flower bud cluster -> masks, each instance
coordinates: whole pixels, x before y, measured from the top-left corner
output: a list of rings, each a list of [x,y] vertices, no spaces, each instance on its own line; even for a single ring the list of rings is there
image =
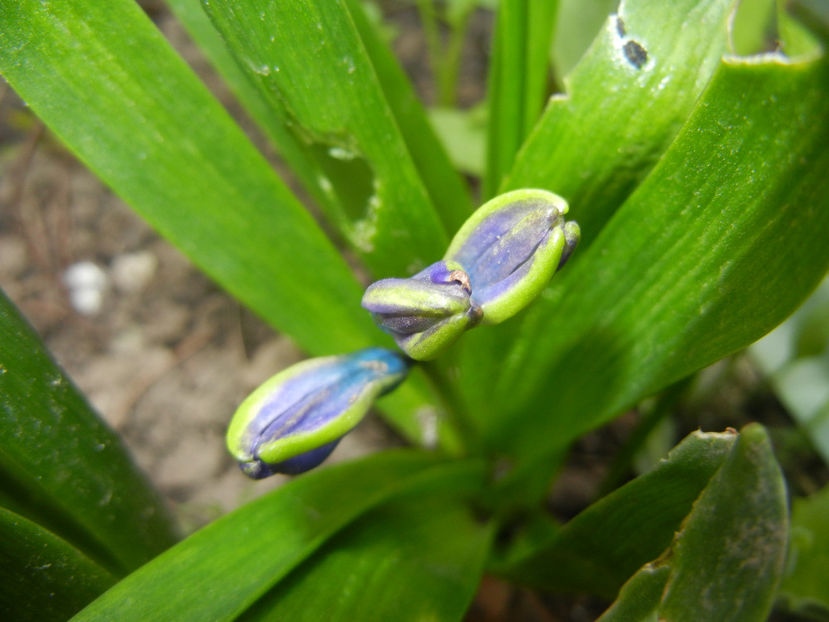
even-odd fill
[[[369,348],[346,355],[310,359],[280,372],[254,391],[238,408],[227,431],[227,447],[245,473],[256,480],[276,473],[297,474],[315,467],[329,456],[344,435],[360,422],[378,397],[394,389],[406,376],[412,360],[422,361],[434,358],[467,330],[481,324],[497,324],[515,315],[535,298],[571,254],[579,239],[578,224],[563,220],[569,208],[563,198],[544,190],[519,190],[496,197],[477,210],[459,230],[442,259],[409,278],[390,278],[377,281],[367,288],[361,304],[371,313],[376,323],[392,336],[406,356],[383,348]]]
[[[466,330],[479,324],[497,324],[513,316],[526,306],[541,292],[555,272],[563,265],[577,244],[580,236],[578,224],[563,220],[569,206],[560,196],[541,190],[518,190],[497,197],[479,208],[464,224],[453,239],[443,259],[410,278],[383,279],[371,285],[363,297],[362,306],[371,312],[377,324],[394,337],[397,344],[410,357],[416,360],[428,360],[437,356]]]

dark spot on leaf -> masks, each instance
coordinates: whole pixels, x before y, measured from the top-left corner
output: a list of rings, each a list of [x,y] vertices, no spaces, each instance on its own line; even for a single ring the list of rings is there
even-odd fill
[[[625,26],[623,19],[621,17],[617,16],[616,23],[616,27],[618,34],[620,37],[624,37],[626,33]]]
[[[647,60],[647,50],[637,42],[632,40],[630,40],[624,44],[623,51],[627,60],[636,68],[640,70]]]

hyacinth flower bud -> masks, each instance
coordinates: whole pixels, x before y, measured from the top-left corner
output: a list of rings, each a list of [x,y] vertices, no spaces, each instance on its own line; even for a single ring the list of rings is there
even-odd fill
[[[266,381],[244,400],[235,413],[227,432],[227,447],[246,475],[254,479],[260,479],[276,473],[297,474],[317,466],[330,455],[342,437],[361,421],[377,397],[395,388],[406,376],[409,367],[406,359],[394,351],[381,348],[368,348],[346,355],[310,359],[289,367]]]
[[[450,261],[440,261],[409,278],[390,278],[375,282],[366,289],[361,305],[372,313],[375,321],[382,329],[391,334],[400,348],[410,357],[416,360],[430,360],[458,338],[465,330],[475,325],[480,318],[480,310],[471,303],[469,277],[458,263]]]
[[[580,235],[578,223],[563,221],[569,207],[564,199],[548,191],[532,189],[525,189],[506,193],[491,200],[479,208],[464,224],[453,239],[445,256],[445,260],[460,263],[469,276],[472,303],[483,311],[482,323],[497,324],[514,315],[530,303],[544,288],[557,269],[561,267],[577,245]]]

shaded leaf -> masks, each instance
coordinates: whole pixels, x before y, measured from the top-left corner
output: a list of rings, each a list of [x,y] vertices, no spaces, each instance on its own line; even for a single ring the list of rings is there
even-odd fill
[[[788,531],[788,514],[785,485],[766,432],[762,426],[753,424],[743,428],[731,453],[698,500],[674,542],[670,559],[671,573],[659,609],[659,617],[669,622],[712,620],[723,622],[763,622],[770,612],[777,586],[781,578],[786,551]]]
[[[322,610],[329,621],[440,621],[460,620],[474,595],[482,573],[492,529],[476,521],[458,496],[450,498],[424,494],[393,501],[374,510],[335,537],[292,573],[240,619],[247,621],[288,620],[316,622]]]
[[[508,559],[494,569],[509,578],[539,589],[567,591],[586,591],[610,598],[641,565],[659,556],[670,544],[677,529],[712,476],[720,467],[734,444],[735,435],[695,432],[682,441],[651,471],[639,477],[593,504],[549,537],[547,542],[536,542],[534,549],[515,559]]]
[[[397,495],[418,490],[453,491],[460,495],[468,493],[483,484],[483,464],[473,461],[446,463],[429,454],[410,451],[396,451],[309,473],[225,516],[192,535],[123,580],[78,614],[73,620],[120,620],[174,619],[180,621],[233,620],[334,534],[371,508]]]
[[[38,337],[7,298],[0,292],[0,466],[0,501],[6,507],[49,530],[115,574],[122,574],[149,560],[175,542],[175,530],[171,519],[159,496],[133,463],[117,435],[97,416],[71,381],[51,359]]]
[[[750,424],[743,429],[719,469],[696,501],[669,549],[657,560],[646,565],[625,584],[616,601],[600,620],[606,622],[620,620],[674,622],[706,620],[721,622],[764,622],[770,612],[776,589],[782,574],[788,536],[788,518],[785,484],[765,430],[760,424]]]
[[[23,517],[0,507],[0,614],[4,619],[19,622],[35,621],[40,622],[62,622],[75,613],[114,583],[116,578],[65,541]]]
[[[788,570],[780,588],[780,597],[789,610],[820,620],[829,620],[829,595],[826,588],[826,579],[829,575],[829,524],[826,519],[829,514],[829,487],[825,487],[821,491],[807,498],[796,498],[793,502],[791,522],[791,542],[789,554]]]

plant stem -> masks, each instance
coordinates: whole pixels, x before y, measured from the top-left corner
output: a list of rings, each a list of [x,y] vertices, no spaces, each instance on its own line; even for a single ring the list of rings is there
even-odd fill
[[[462,50],[465,39],[468,22],[472,11],[470,7],[458,20],[450,24],[451,29],[444,62],[440,63],[440,71],[437,77],[438,85],[438,102],[441,107],[455,107],[457,97],[457,84]]]
[[[467,453],[474,453],[479,443],[479,434],[456,389],[448,379],[444,368],[434,361],[419,363],[421,368],[440,402],[441,409],[445,415],[445,422],[452,427]]]

